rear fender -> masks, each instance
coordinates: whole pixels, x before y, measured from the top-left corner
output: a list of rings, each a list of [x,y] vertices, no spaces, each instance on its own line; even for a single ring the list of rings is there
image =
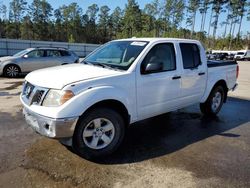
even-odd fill
[[[227,97],[227,93],[228,89],[226,81],[223,79],[219,80],[215,80],[212,82],[209,83],[211,84],[208,84],[204,95],[201,100],[200,103],[204,103],[208,98],[211,92],[215,86],[220,85],[224,88],[226,94],[224,102],[226,102]]]

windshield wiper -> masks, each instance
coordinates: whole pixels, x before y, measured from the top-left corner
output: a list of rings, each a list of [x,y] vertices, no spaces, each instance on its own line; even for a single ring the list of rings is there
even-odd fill
[[[80,62],[84,64],[92,65],[93,64],[84,60]]]
[[[114,68],[111,66],[103,63],[97,62],[96,62],[92,65],[102,66],[100,67],[107,68]]]
[[[98,62],[94,62],[93,60],[93,62],[87,61],[82,61],[82,63],[90,65],[99,66],[103,68],[113,69],[117,70],[119,70],[111,65],[103,63]]]

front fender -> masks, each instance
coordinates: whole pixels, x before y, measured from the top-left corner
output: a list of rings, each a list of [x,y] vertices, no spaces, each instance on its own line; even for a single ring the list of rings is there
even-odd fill
[[[12,60],[8,60],[3,62],[2,63],[0,66],[1,71],[5,70],[3,69],[8,65],[12,65],[10,64],[17,65],[21,70],[21,68],[16,61]]]
[[[130,98],[128,93],[122,89],[110,86],[97,86],[99,87],[95,87],[88,89],[77,95],[63,105],[62,104],[62,109],[57,113],[57,117],[59,118],[68,117],[73,117],[82,115],[86,110],[95,104],[104,100],[116,100],[124,104],[131,117],[131,121],[133,119],[136,113],[135,102]]]

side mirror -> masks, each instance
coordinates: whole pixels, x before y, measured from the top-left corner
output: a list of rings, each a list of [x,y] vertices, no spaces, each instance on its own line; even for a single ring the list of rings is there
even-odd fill
[[[26,54],[22,57],[24,58],[28,58],[28,55]]]
[[[143,74],[152,73],[153,73],[157,72],[162,71],[163,67],[163,63],[159,62],[155,62],[153,63],[148,63],[146,66],[145,71],[144,69]]]

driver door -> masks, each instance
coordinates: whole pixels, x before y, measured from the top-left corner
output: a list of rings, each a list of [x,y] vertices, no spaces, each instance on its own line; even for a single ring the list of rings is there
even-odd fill
[[[177,108],[179,103],[180,91],[181,79],[179,70],[177,69],[175,52],[175,48],[173,43],[160,43],[153,46],[146,56],[141,64],[140,72],[137,73],[137,106],[138,116],[139,120],[155,116],[169,111]],[[143,72],[148,63],[149,64],[153,64],[156,63],[162,63],[162,69],[152,73]]]
[[[37,49],[32,51],[28,53],[27,52],[27,57],[23,57],[22,62],[23,71],[26,72],[31,72],[31,71],[39,69],[44,68],[45,52],[46,51],[41,49]]]

